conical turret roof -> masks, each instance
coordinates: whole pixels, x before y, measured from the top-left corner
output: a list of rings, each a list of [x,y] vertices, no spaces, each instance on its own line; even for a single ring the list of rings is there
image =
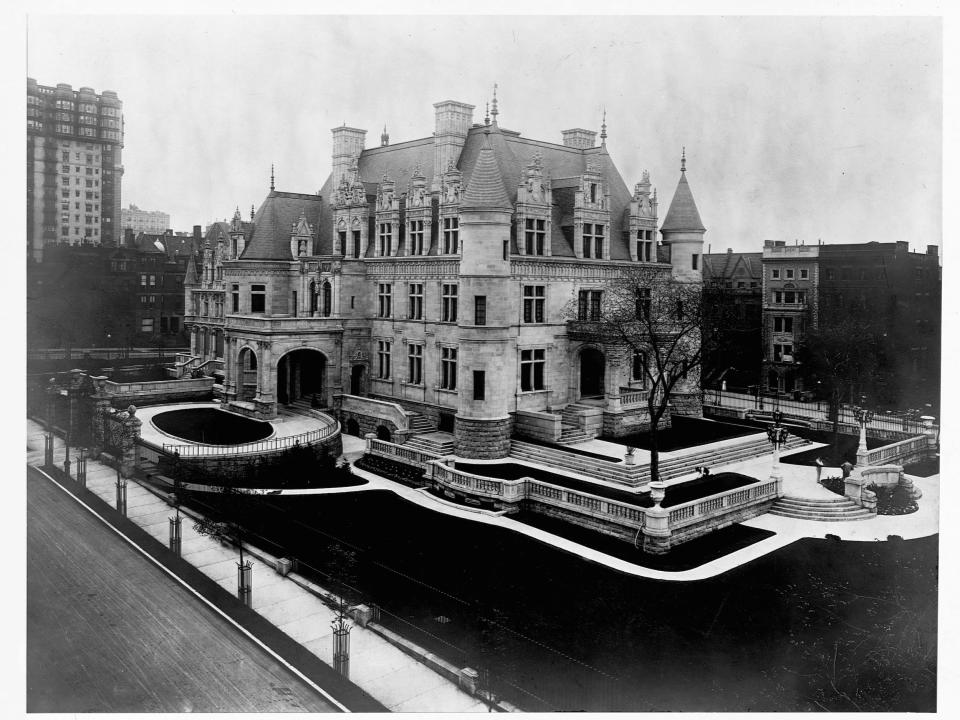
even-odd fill
[[[490,145],[489,138],[489,132],[484,137],[483,144],[474,167],[461,203],[461,207],[470,208],[485,208],[512,209],[511,204],[502,179],[500,170],[493,150]]]
[[[680,231],[703,232],[707,229],[703,225],[684,171],[681,171],[681,177],[666,216],[661,227],[661,231]]]
[[[198,284],[198,278],[196,270],[195,255],[192,251],[189,256],[186,268],[184,282],[184,286],[194,286]]]

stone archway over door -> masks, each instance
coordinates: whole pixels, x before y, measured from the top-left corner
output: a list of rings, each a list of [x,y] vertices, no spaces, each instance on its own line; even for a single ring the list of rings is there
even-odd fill
[[[580,398],[602,397],[604,393],[604,380],[605,360],[604,356],[600,351],[593,348],[585,348],[580,354]]]
[[[308,349],[299,349],[283,355],[277,365],[277,379],[276,396],[279,403],[290,404],[302,399],[311,401],[315,395],[320,406],[326,406],[325,388],[327,368],[326,357],[319,351]]]
[[[258,368],[257,357],[254,351],[250,347],[245,347],[240,350],[238,357],[237,400],[242,401],[251,401],[257,396],[257,384]]]

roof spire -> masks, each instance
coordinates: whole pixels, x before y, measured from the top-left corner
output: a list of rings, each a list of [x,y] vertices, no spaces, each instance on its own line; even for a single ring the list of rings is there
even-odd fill
[[[272,192],[275,188],[274,165],[272,163],[271,165],[270,191],[271,190]]]
[[[381,136],[381,146],[385,146],[389,145],[389,136],[386,125],[384,125],[383,132]]]
[[[251,204],[250,211],[250,215],[251,223],[254,219],[255,213],[253,204]]]
[[[486,107],[484,121],[485,125],[489,125],[490,123],[489,101],[486,102]]]
[[[682,149],[681,166],[681,172],[684,173],[685,171],[685,147],[684,145]]]
[[[498,85],[494,82],[493,90],[493,94],[491,114],[493,123],[495,125],[497,124],[498,108],[497,96],[496,95]]]
[[[604,107],[603,112],[603,119],[601,127],[601,135],[600,133],[601,141],[601,146],[605,146],[607,136],[606,127],[606,111]]]

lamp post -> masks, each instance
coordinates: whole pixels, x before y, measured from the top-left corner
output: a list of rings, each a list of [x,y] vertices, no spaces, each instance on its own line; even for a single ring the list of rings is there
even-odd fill
[[[779,451],[781,446],[785,443],[789,433],[787,429],[781,426],[782,412],[776,409],[773,414],[774,423],[767,428],[768,439],[771,443],[773,447],[773,463],[771,473],[771,479],[782,483],[782,474],[779,462]]]
[[[855,409],[855,417],[860,427],[859,442],[857,449],[857,465],[861,466],[866,465],[868,452],[866,434],[866,427],[873,420],[874,413],[861,406]]]
[[[65,435],[65,458],[63,466],[64,473],[69,477],[71,464],[70,459],[70,445],[73,421],[73,407],[71,390],[69,387],[65,390],[61,392],[67,396],[68,404],[68,420]]]

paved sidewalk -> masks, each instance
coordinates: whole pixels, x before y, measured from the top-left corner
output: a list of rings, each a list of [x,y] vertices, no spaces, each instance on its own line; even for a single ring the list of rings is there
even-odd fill
[[[459,689],[454,683],[402,651],[374,632],[355,625],[351,634],[350,680],[393,711],[408,712],[486,712],[488,708],[482,702]],[[284,578],[262,562],[254,561],[252,609],[328,664],[332,664],[332,621],[335,614],[320,599],[289,578]],[[230,593],[236,593],[238,552],[231,546],[226,548],[213,538],[202,536],[194,531],[190,519],[186,518],[182,525],[182,558]],[[131,480],[127,485],[127,517],[164,545],[168,542],[171,508],[167,503]],[[114,507],[116,471],[96,461],[87,460],[87,489]],[[39,424],[28,420],[27,461],[29,465],[43,465],[43,430]],[[55,461],[62,466],[64,455],[64,442],[58,437],[55,444]]]

